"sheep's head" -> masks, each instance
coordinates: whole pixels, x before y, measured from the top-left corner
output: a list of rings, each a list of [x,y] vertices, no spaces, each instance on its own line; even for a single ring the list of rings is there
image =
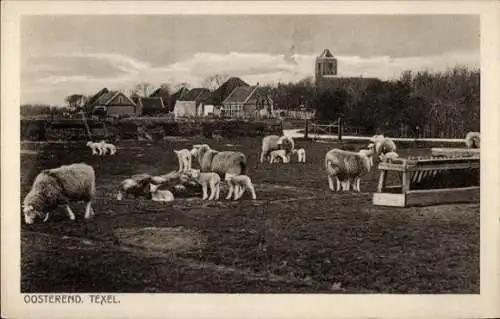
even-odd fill
[[[156,192],[157,188],[158,190],[159,184],[157,185],[151,183],[149,184],[150,190],[151,194],[152,193]]]
[[[33,224],[37,218],[39,218],[43,220],[43,222],[47,222],[49,215],[48,213],[44,213],[37,209],[32,205],[24,205],[23,208],[24,219],[26,224]]]
[[[86,146],[90,146],[94,143],[92,141],[88,141],[86,144]]]
[[[236,177],[236,174],[234,174],[226,173],[225,175],[225,179],[226,181],[230,181],[235,175]]]
[[[186,175],[191,178],[196,179],[200,176],[201,172],[200,169],[191,169],[186,172]]]

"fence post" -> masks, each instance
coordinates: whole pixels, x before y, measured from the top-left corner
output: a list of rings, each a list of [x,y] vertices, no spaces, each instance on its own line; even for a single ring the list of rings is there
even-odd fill
[[[343,127],[342,119],[340,116],[338,119],[338,138],[340,142],[342,139],[342,133],[343,129],[342,125]]]
[[[306,117],[305,122],[305,127],[304,138],[307,139],[308,139],[308,120]]]

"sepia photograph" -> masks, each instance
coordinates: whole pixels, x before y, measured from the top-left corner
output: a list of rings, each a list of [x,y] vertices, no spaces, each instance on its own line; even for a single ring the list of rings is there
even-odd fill
[[[106,10],[93,13],[88,0],[88,11],[18,15],[18,105],[2,102],[2,127],[5,120],[4,105],[16,112],[17,148],[12,149],[20,167],[9,168],[2,157],[2,170],[16,180],[17,207],[9,211],[19,242],[19,294],[25,307],[44,303],[83,304],[81,294],[90,294],[90,303],[120,304],[119,294],[165,295],[174,294],[226,294],[393,295],[477,295],[483,292],[482,250],[486,205],[484,192],[493,177],[488,178],[485,148],[498,142],[498,136],[485,135],[485,98],[483,23],[480,12],[419,14],[307,12],[218,11],[182,13],[182,6],[160,12]]]

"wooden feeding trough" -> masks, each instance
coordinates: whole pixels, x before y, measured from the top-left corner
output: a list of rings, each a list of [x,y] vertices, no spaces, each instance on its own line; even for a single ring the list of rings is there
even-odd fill
[[[405,159],[401,158],[388,162],[379,163],[380,177],[377,191],[373,196],[373,205],[404,207],[413,206],[424,206],[438,204],[466,202],[478,202],[480,187],[480,165],[479,150],[439,149],[432,149],[432,156],[426,158],[422,157]],[[395,185],[387,186],[389,180],[396,183]]]

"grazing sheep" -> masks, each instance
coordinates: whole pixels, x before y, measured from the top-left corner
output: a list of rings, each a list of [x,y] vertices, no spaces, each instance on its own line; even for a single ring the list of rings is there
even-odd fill
[[[160,190],[158,189],[160,185],[157,185],[150,183],[150,190],[153,202],[154,201],[159,201],[166,202],[173,201],[174,199],[174,195],[168,190]]]
[[[278,158],[281,158],[281,162],[284,163],[289,163],[289,158],[288,158],[285,150],[279,149],[281,150],[275,150],[270,152],[270,163],[273,163],[278,162]]]
[[[202,186],[202,193],[203,191],[202,199],[205,200],[208,198],[208,200],[218,200],[220,195],[220,185],[221,179],[218,173],[210,172],[202,172],[198,169],[192,169],[186,173],[187,175],[198,183]],[[208,197],[207,189],[210,185],[210,196]]]
[[[282,149],[286,150],[287,156],[290,156],[294,148],[294,141],[291,137],[274,135],[270,135],[262,138],[262,147],[261,151],[260,162],[262,163],[269,158],[271,151]]]
[[[176,155],[178,159],[179,167],[179,172],[186,172],[191,169],[192,163],[192,154],[190,150],[186,149],[181,149],[183,150],[173,150]]]
[[[139,197],[145,197],[150,200],[151,194],[149,187],[149,185],[152,181],[153,177],[149,174],[138,174],[131,176],[133,177],[124,180],[120,183],[118,192],[116,196],[117,200],[122,200],[126,195],[130,195],[134,197],[134,198]]]
[[[373,147],[375,152],[374,156],[378,159],[381,154],[383,154],[391,152],[396,152],[397,148],[393,140],[383,135],[376,135],[370,139],[370,143],[371,142],[368,146],[369,149]]]
[[[328,176],[329,188],[333,191],[335,191],[333,181],[333,177],[337,177],[337,191],[340,191],[339,184],[341,181],[343,190],[349,190],[351,181],[353,181],[353,189],[358,192],[360,192],[360,178],[366,174],[371,170],[371,164],[369,156],[356,152],[346,151],[338,149],[333,149],[325,154],[325,166]]]
[[[96,142],[88,141],[86,144],[86,146],[90,148],[92,151],[92,155],[102,155],[103,151],[102,147],[102,143],[100,142]]]
[[[300,149],[294,149],[293,152],[295,154],[297,154],[298,158],[298,162],[301,163],[305,163],[306,161],[306,153],[304,149],[302,148],[298,148]]]
[[[231,195],[234,191],[234,200],[239,200],[246,190],[249,190],[253,199],[256,200],[256,195],[254,187],[251,180],[249,176],[245,175],[240,175],[226,174],[225,179],[228,183],[232,189],[227,193],[230,195],[225,198],[230,199]]]
[[[478,132],[468,132],[466,135],[465,140],[465,144],[468,149],[475,148],[480,148],[480,133]]]
[[[92,166],[82,163],[63,165],[57,168],[43,170],[36,176],[31,189],[24,199],[23,206],[24,217],[26,224],[32,224],[38,216],[45,222],[48,220],[50,213],[56,209],[60,204],[64,204],[70,220],[75,220],[75,216],[69,205],[69,202],[85,201],[86,205],[85,214],[85,219],[89,219],[95,214],[91,206],[91,202],[95,194],[95,172]]]
[[[379,158],[381,162],[386,162],[390,163],[394,161],[394,160],[399,158],[399,154],[398,154],[395,152],[387,152],[389,153],[379,155]]]

